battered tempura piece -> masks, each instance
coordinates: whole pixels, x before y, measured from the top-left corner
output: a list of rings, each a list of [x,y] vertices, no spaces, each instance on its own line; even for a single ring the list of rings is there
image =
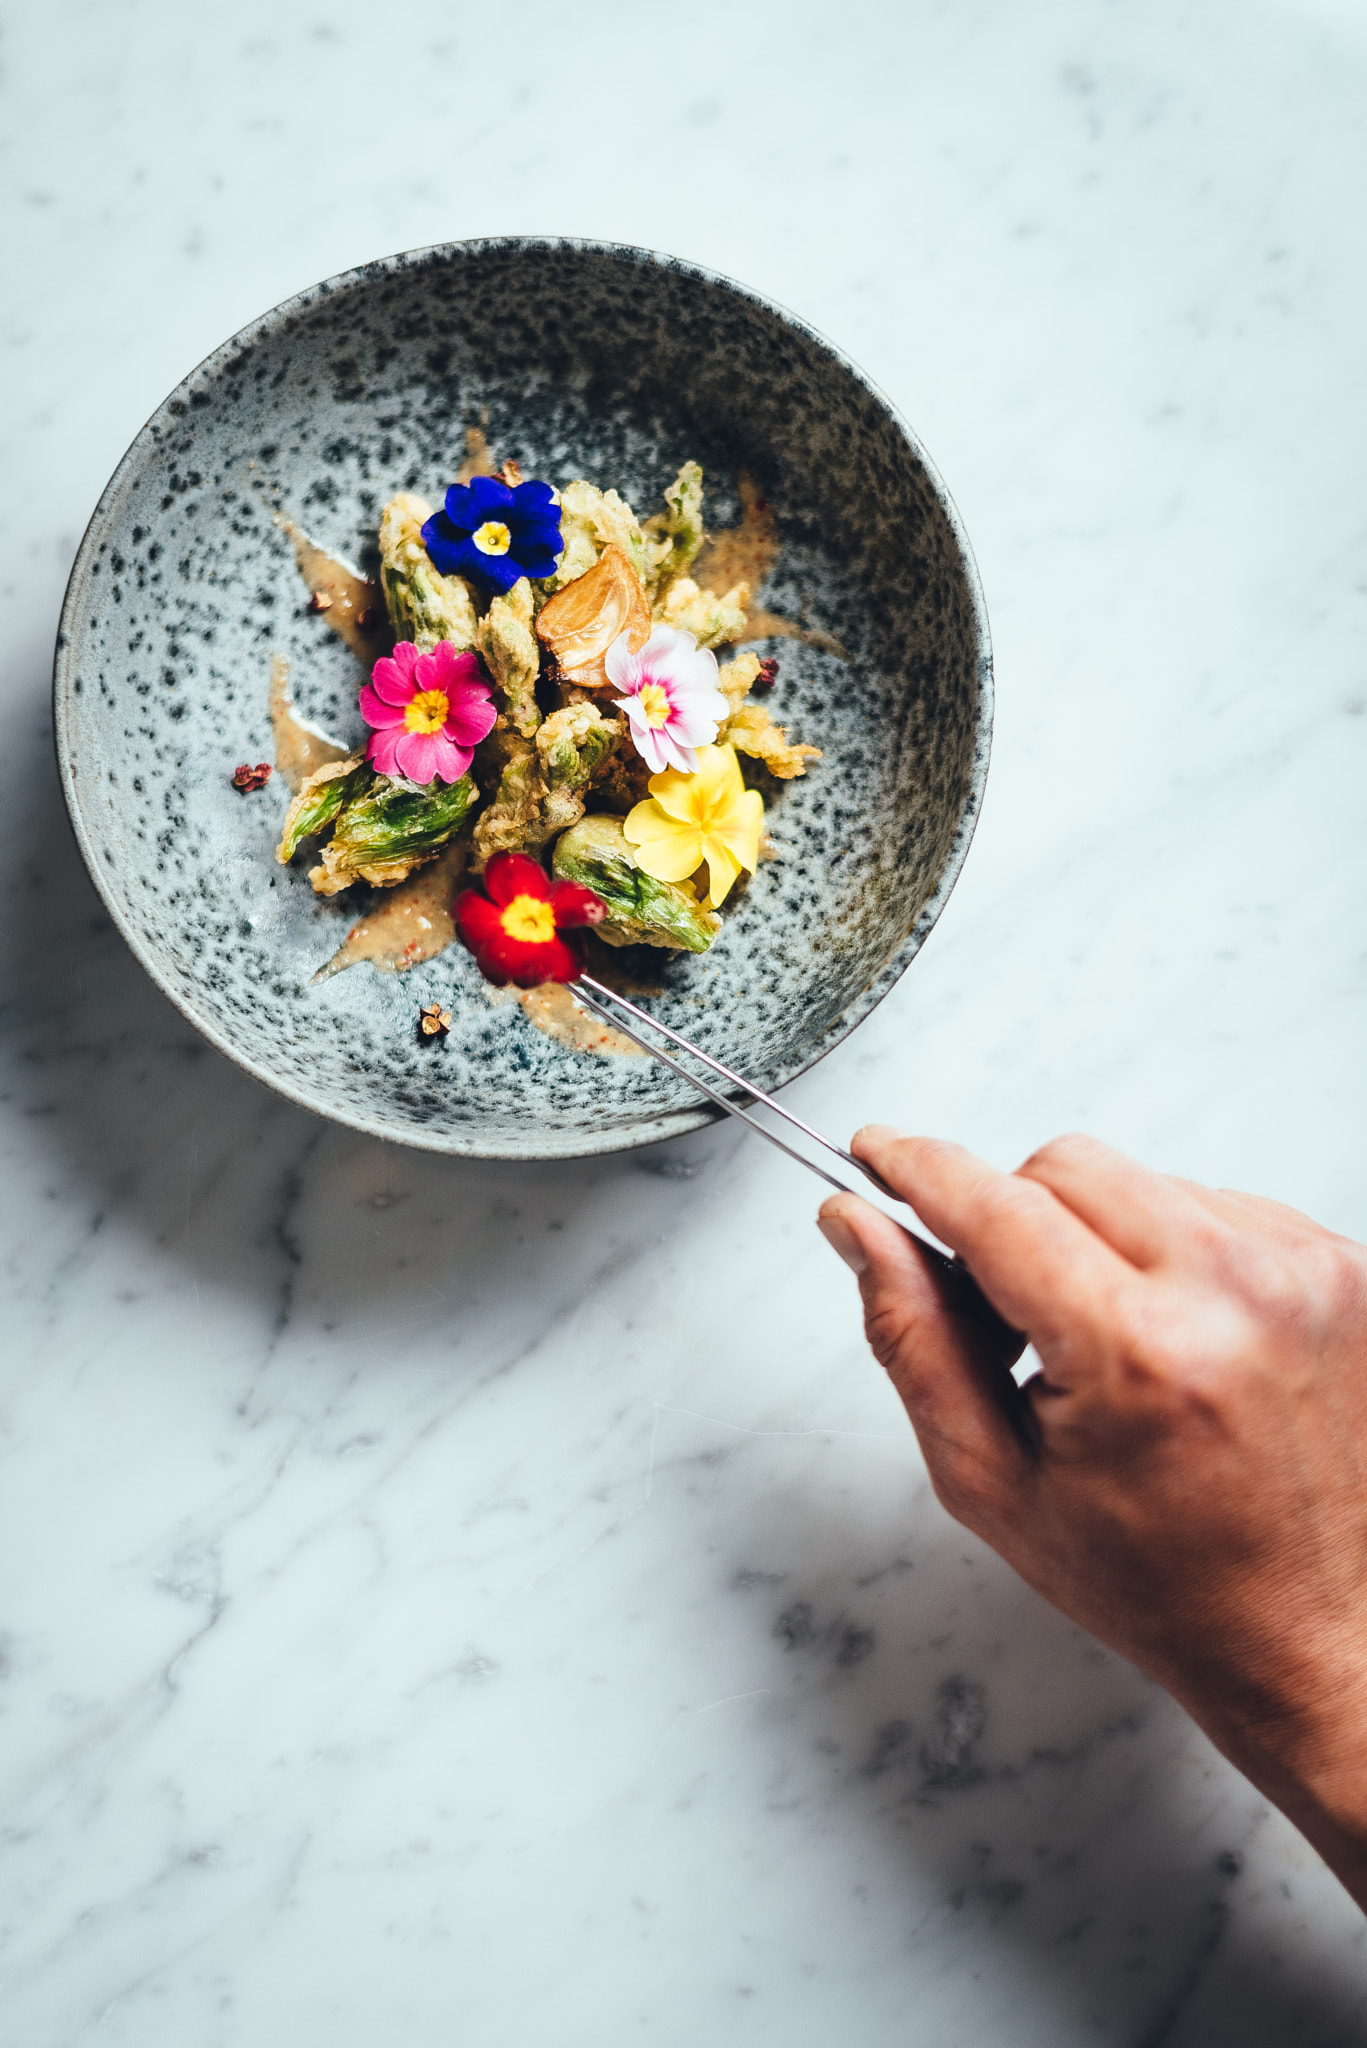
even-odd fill
[[[531,628],[534,608],[531,585],[524,576],[505,596],[495,596],[475,630],[475,643],[489,671],[510,726],[524,738],[533,735],[542,720],[535,693],[540,664],[539,651]]]
[[[435,781],[428,789],[378,775],[366,792],[350,801],[339,813],[332,839],[323,850],[321,863],[310,871],[309,880],[318,895],[333,895],[360,879],[383,887],[400,881],[441,849],[451,839],[479,798],[476,785],[468,774],[450,786]]]
[[[584,884],[608,905],[609,917],[595,928],[599,937],[616,946],[644,943],[668,949],[701,953],[710,947],[722,920],[699,902],[687,885],[659,881],[640,870],[619,818],[597,815],[586,817],[558,839],[553,862],[556,876]]]
[[[559,499],[563,552],[554,577],[548,580],[548,589],[557,592],[592,569],[604,549],[615,544],[625,555],[638,579],[644,580],[647,567],[647,547],[634,512],[614,489],[604,492],[582,480],[567,484]]]
[[[719,740],[760,761],[769,772],[779,779],[788,780],[805,774],[807,761],[821,759],[821,750],[807,743],[789,743],[785,730],[776,724],[766,707],[748,702],[743,704],[720,729]]]
[[[722,596],[702,589],[690,578],[680,576],[667,589],[657,615],[666,624],[675,629],[692,633],[700,647],[711,648],[736,641],[745,630],[750,594],[748,585],[743,582]]]
[[[671,585],[690,568],[704,541],[702,518],[703,474],[700,464],[690,461],[682,466],[673,484],[665,490],[665,510],[646,521],[643,529],[647,566],[644,580],[656,614]]]
[[[475,644],[476,611],[469,587],[461,576],[445,577],[437,572],[422,540],[421,527],[432,515],[432,508],[418,496],[399,494],[385,508],[380,524],[381,582],[396,640],[410,640],[424,653],[444,639],[461,651]]]

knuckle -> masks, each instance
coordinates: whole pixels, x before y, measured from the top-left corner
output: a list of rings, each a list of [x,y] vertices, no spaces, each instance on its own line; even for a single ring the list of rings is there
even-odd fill
[[[1091,1162],[1102,1149],[1097,1140],[1084,1133],[1068,1132],[1055,1137],[1034,1150],[1018,1170],[1021,1175],[1048,1174],[1049,1170],[1073,1164]]]
[[[865,1334],[871,1349],[880,1364],[888,1371],[905,1363],[915,1319],[905,1303],[881,1296],[870,1303],[865,1310]]]

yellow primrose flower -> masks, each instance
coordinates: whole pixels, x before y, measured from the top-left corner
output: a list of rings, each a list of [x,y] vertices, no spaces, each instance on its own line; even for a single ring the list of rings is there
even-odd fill
[[[706,862],[709,876],[708,902],[715,908],[721,904],[742,870],[755,872],[764,803],[758,791],[744,789],[734,747],[705,744],[697,749],[698,771],[691,776],[671,767],[649,779],[650,799],[636,805],[625,820],[624,831],[641,870],[659,881],[682,882]]]

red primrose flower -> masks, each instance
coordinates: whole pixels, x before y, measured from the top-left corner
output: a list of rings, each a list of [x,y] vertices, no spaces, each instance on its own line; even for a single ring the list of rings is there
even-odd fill
[[[572,982],[582,969],[574,942],[561,936],[563,931],[601,923],[607,912],[603,900],[585,886],[563,880],[551,881],[539,863],[525,854],[501,851],[490,859],[482,877],[483,887],[463,890],[454,901],[453,915],[459,939],[472,952],[481,975],[499,987],[511,982],[528,989],[549,981]]]

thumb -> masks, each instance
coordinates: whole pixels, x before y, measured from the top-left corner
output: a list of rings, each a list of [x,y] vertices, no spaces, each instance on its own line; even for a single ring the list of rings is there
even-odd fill
[[[1008,1509],[1014,1514],[1035,1464],[1030,1447],[1031,1410],[1015,1385],[1003,1355],[982,1327],[949,1310],[936,1277],[914,1240],[889,1217],[851,1193],[828,1198],[819,1212],[818,1227],[858,1276],[868,1342],[896,1388],[916,1432],[938,1499],[957,1519],[982,1532]]]

